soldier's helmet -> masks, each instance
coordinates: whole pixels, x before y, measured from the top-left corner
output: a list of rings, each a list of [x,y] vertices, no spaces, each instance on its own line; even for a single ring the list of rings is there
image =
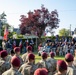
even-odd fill
[[[11,62],[12,66],[19,67],[20,67],[20,60],[17,56],[13,56],[11,60]]]

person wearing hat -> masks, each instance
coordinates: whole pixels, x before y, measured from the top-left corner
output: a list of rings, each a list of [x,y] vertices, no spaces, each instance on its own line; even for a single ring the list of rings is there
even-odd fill
[[[15,55],[13,56],[17,56],[20,60],[20,65],[24,64],[23,63],[23,61],[21,57],[20,56],[20,48],[19,47],[15,47],[14,49]]]
[[[0,75],[5,71],[9,69],[11,65],[9,65],[11,64],[6,61],[7,55],[8,55],[6,50],[4,50],[0,52],[1,59],[0,60]]]
[[[42,58],[38,63],[38,67],[41,68],[46,68],[48,71],[48,75],[51,75],[52,74],[51,69],[52,69],[52,65],[47,61],[47,58],[48,56],[46,52],[44,52],[41,54]]]
[[[76,69],[74,65],[73,64],[74,58],[72,54],[71,53],[67,53],[65,56],[65,60],[68,67],[67,72],[68,75],[76,75]]]
[[[45,68],[38,68],[34,73],[34,75],[48,75],[48,70]]]
[[[29,53],[28,56],[28,62],[26,64],[26,62],[20,67],[19,72],[21,72],[22,75],[34,75],[34,72],[37,68],[38,67],[34,64],[33,64],[35,60],[35,55],[33,53]]]
[[[27,56],[29,53],[32,53],[32,47],[31,46],[27,46],[26,50],[27,48],[27,52],[26,53],[22,55],[23,62],[27,62],[28,61]]]
[[[53,74],[56,75],[67,75],[67,65],[65,61],[63,60],[58,60],[57,63],[57,68],[56,66],[57,70],[57,73]]]
[[[12,57],[13,57],[15,53],[14,50],[11,50],[11,51],[10,55],[7,56],[7,60],[9,63]]]
[[[13,56],[11,60],[11,68],[3,73],[1,74],[4,75],[22,75],[18,70],[20,66],[20,61],[18,57],[14,56]]]
[[[52,66],[51,69],[52,75],[56,70],[56,65],[57,61],[54,59],[55,55],[54,52],[50,52],[50,56],[47,60],[51,65]]]

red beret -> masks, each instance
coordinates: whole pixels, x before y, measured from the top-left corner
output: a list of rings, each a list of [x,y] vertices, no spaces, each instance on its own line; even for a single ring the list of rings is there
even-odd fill
[[[27,46],[27,50],[30,51],[32,51],[32,47],[31,46]]]
[[[47,58],[47,53],[45,52],[42,53],[42,57],[43,59]]]
[[[48,75],[48,72],[46,68],[45,69],[43,68],[37,68],[39,69],[35,70],[34,75]]]
[[[65,62],[66,61],[60,60],[57,61],[57,66],[65,70],[67,70],[67,66]]]
[[[20,60],[17,56],[13,56],[11,60],[11,64],[16,67],[19,67],[20,65]]]
[[[65,59],[71,61],[75,60],[74,59],[73,55],[71,53],[67,53],[65,56]]]
[[[4,50],[0,52],[0,56],[3,58],[7,56],[8,54],[6,50]]]
[[[14,52],[20,52],[20,47],[15,47],[14,50]]]
[[[35,55],[33,53],[29,53],[28,56],[29,61],[30,59],[34,60],[35,59]]]
[[[50,52],[50,56],[53,57],[55,56],[54,52]]]

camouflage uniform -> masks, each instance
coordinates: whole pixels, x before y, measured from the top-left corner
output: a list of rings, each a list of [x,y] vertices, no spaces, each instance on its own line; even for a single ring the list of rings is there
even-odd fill
[[[8,55],[6,61],[9,62],[10,62],[10,61],[12,57],[11,55]]]
[[[9,69],[11,67],[10,63],[7,62],[1,58],[0,61],[0,75],[5,71]]]
[[[61,74],[56,73],[56,74],[53,75],[68,75],[66,74]]]
[[[68,66],[67,71],[67,75],[76,75],[76,68],[73,66]]]
[[[22,75],[34,75],[34,71],[38,68],[37,67],[35,64],[27,63],[25,64],[24,64],[20,67],[19,72],[21,72]]]
[[[56,70],[56,65],[57,61],[56,60],[52,58],[48,58],[47,60],[51,65],[51,70],[53,74]]]
[[[14,69],[13,67],[3,73],[2,75],[23,75],[16,69]]]
[[[16,55],[20,60],[20,67],[23,63],[23,61],[21,57],[17,55]]]
[[[22,55],[22,58],[23,62],[27,62],[27,57],[28,53],[26,53]]]
[[[52,75],[52,66],[49,62],[45,60],[41,60],[38,65],[39,68],[46,68],[48,71],[48,75]]]

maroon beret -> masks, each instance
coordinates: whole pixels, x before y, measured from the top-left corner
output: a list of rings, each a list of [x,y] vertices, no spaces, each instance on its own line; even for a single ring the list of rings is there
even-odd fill
[[[3,58],[7,56],[8,54],[6,50],[4,50],[0,52],[0,56]]]
[[[37,68],[39,69],[35,70],[34,75],[48,75],[48,72],[46,68],[45,69],[43,68]]]
[[[28,56],[29,61],[30,59],[35,60],[35,55],[33,53],[29,53]]]
[[[50,52],[50,56],[53,57],[55,56],[54,52]]]
[[[14,50],[14,52],[20,52],[20,47],[15,47]]]
[[[48,56],[46,52],[44,52],[41,54],[43,59],[47,58],[47,56]]]
[[[61,68],[62,69],[67,70],[67,66],[65,62],[66,61],[60,60],[57,61],[57,66]]]
[[[27,46],[27,51],[32,51],[32,47],[31,46]]]
[[[71,53],[67,53],[65,56],[65,59],[71,61],[75,60],[74,59],[73,55]]]
[[[19,67],[20,65],[20,60],[17,56],[13,56],[11,60],[11,64],[16,67]]]

